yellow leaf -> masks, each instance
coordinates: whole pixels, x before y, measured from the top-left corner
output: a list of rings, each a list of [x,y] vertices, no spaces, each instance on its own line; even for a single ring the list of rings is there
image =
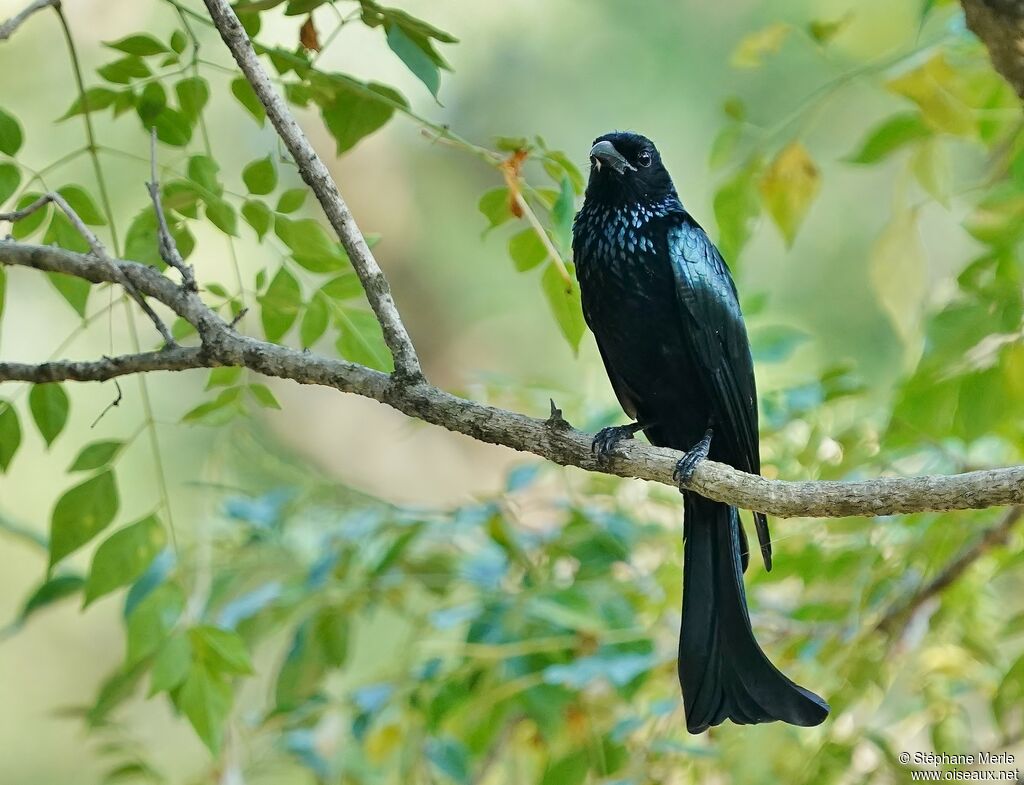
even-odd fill
[[[756,68],[761,66],[765,56],[778,52],[792,28],[788,23],[778,22],[753,33],[749,34],[742,39],[733,51],[730,62],[735,68]]]
[[[876,241],[872,250],[869,265],[870,280],[879,302],[905,346],[915,354],[920,347],[916,345],[920,336],[920,318],[926,294],[926,255],[917,226],[916,213],[910,210],[898,211]]]
[[[892,91],[908,98],[918,105],[926,122],[937,130],[959,135],[973,135],[978,127],[974,115],[958,94],[959,88],[957,74],[941,55],[936,55],[920,66],[889,81],[886,86]]]
[[[391,723],[375,729],[367,737],[365,746],[369,758],[373,761],[379,763],[386,759],[398,746],[402,739],[401,729],[397,724]]]
[[[781,231],[787,243],[791,246],[808,209],[820,188],[820,173],[805,147],[799,141],[794,141],[781,150],[765,171],[760,180],[759,187],[765,207]]]
[[[936,138],[930,138],[921,143],[915,151],[911,160],[911,168],[915,177],[920,185],[938,202],[948,208],[952,189],[952,175],[948,147]]]

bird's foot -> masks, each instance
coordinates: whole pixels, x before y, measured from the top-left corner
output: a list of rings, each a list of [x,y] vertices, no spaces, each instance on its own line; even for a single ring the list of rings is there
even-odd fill
[[[678,461],[673,472],[673,479],[681,486],[689,484],[698,465],[708,457],[713,434],[713,430],[709,427],[701,440],[685,453],[683,458]]]
[[[637,431],[641,430],[645,425],[638,422],[622,426],[613,426],[602,428],[594,437],[591,447],[592,453],[600,459],[604,459],[613,454],[618,446],[622,441],[632,439]]]

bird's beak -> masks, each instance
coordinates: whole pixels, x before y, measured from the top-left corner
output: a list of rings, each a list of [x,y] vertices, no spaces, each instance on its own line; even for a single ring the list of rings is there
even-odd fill
[[[636,168],[629,163],[619,152],[610,141],[602,140],[595,144],[590,152],[590,156],[599,172],[602,165],[606,164],[616,172],[621,175],[627,170],[636,171]]]

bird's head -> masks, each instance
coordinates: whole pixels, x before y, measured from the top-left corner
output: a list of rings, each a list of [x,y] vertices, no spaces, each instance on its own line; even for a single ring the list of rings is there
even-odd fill
[[[586,198],[608,203],[627,203],[631,202],[652,203],[675,194],[674,185],[653,142],[641,135],[627,132],[612,132],[599,137],[594,141],[590,154],[591,168]]]

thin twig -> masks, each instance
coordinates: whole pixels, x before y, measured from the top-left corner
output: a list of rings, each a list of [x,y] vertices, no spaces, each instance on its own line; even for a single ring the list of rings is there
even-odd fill
[[[75,229],[87,242],[93,255],[110,266],[115,278],[114,282],[119,283],[146,314],[163,338],[166,346],[171,347],[178,345],[169,329],[137,290],[130,280],[121,273],[120,269],[97,236],[59,193],[51,192],[42,196],[34,202],[21,210],[8,213],[0,213],[0,221],[15,221],[24,219],[49,203],[53,203],[62,210]]]
[[[105,407],[90,426],[90,429],[95,428],[96,426],[110,410],[119,406],[123,399],[123,393],[119,383],[115,378],[114,380],[117,394],[114,400]]]
[[[1001,520],[984,531],[973,544],[965,548],[944,567],[933,579],[916,590],[909,596],[893,604],[883,615],[875,627],[880,632],[891,634],[904,625],[924,603],[941,593],[964,574],[967,569],[983,556],[998,546],[1005,544],[1011,532],[1024,516],[1024,507],[1015,506],[1008,510]]]
[[[5,41],[31,16],[35,13],[48,7],[59,7],[61,0],[36,0],[31,3],[23,10],[0,25],[0,41]]]
[[[304,180],[315,194],[346,251],[357,274],[376,317],[381,326],[384,338],[394,360],[396,378],[407,384],[414,384],[423,378],[418,356],[397,309],[387,280],[368,246],[360,229],[325,165],[290,112],[284,100],[275,90],[266,71],[261,64],[248,37],[227,0],[204,0],[215,26],[265,109],[275,129],[288,149]]]
[[[188,290],[193,292],[197,291],[197,287],[192,266],[186,264],[181,256],[167,223],[162,204],[157,166],[157,143],[156,130],[154,125],[151,129],[150,139],[151,165],[151,179],[146,185],[154,206],[158,224],[159,252],[161,257],[167,265],[177,270],[182,275],[182,285]]]

